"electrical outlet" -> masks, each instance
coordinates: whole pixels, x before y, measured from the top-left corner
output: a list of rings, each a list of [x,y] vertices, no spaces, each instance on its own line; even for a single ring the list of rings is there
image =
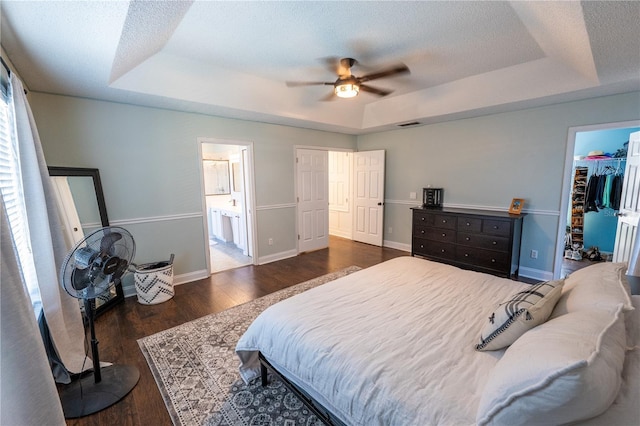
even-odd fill
[[[416,192],[410,192],[409,197],[409,198],[413,200],[417,199],[417,195]]]
[[[538,251],[536,250],[531,250],[530,255],[531,258],[536,259],[538,258]]]
[[[269,238],[268,241],[268,245],[271,246],[273,245],[273,238]]]
[[[393,230],[392,231],[392,227],[388,227],[388,233],[391,234],[392,234]]]

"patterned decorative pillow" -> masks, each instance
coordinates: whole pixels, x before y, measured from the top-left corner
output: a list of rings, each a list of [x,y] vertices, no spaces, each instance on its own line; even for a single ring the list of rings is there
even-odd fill
[[[480,343],[476,345],[476,350],[481,351],[497,350],[509,346],[527,331],[545,322],[551,314],[554,307],[562,293],[563,280],[555,280],[532,285],[529,289],[516,293],[507,301],[501,304],[490,314],[481,334]]]

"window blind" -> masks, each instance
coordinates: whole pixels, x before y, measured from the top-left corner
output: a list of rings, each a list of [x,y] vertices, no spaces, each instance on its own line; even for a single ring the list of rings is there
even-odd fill
[[[12,237],[18,256],[18,262],[37,318],[41,310],[41,300],[37,282],[37,276],[30,244],[28,221],[22,188],[19,155],[19,148],[17,139],[13,105],[11,98],[11,89],[9,85],[7,92],[0,93],[0,191],[4,202]]]

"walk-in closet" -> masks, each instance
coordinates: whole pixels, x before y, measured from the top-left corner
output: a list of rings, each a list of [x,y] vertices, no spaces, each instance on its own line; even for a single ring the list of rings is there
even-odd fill
[[[614,248],[626,165],[629,136],[635,129],[612,129],[599,131],[579,132],[576,136],[572,176],[573,181],[567,217],[567,230],[565,240],[564,262],[563,267],[569,272],[598,261],[611,261]]]

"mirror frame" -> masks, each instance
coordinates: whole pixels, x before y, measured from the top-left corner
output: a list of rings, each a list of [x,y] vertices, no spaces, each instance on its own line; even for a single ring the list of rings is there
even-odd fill
[[[92,178],[102,227],[108,227],[109,223],[105,201],[100,177],[99,170],[95,168],[82,168],[70,167],[48,166],[49,176],[61,176],[90,177]],[[95,311],[96,317],[116,304],[124,301],[124,294],[121,282],[115,285],[116,295],[107,301],[96,307]]]

